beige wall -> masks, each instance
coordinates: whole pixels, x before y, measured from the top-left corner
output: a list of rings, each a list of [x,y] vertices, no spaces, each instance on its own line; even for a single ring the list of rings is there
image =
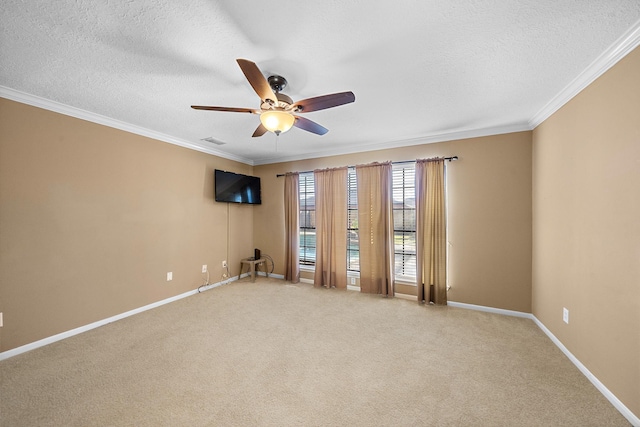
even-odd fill
[[[400,161],[439,156],[457,155],[461,160],[447,164],[450,258],[449,279],[451,287],[449,298],[453,301],[526,312],[531,312],[531,132],[517,133],[376,151],[363,153],[257,166],[253,173],[260,176],[263,184],[263,205],[255,210],[254,223],[256,245],[275,259],[276,273],[283,274],[284,268],[283,192],[284,182],[282,178],[276,178],[276,174],[292,171],[302,171],[320,168],[359,164],[374,161]]]
[[[608,388],[635,414],[640,413],[640,49],[636,49],[537,128],[533,134],[533,314]],[[562,322],[562,307],[569,308],[569,325]]]
[[[201,266],[207,264],[211,272],[211,282],[219,282],[222,273],[221,260],[228,259],[232,273],[238,274],[240,258],[248,256],[253,248],[253,206],[217,203],[213,199],[213,169],[218,168],[249,174],[253,167],[0,98],[0,310],[4,315],[4,327],[0,329],[0,351],[4,351],[195,289],[202,284]],[[173,281],[167,283],[165,274],[173,271]]]

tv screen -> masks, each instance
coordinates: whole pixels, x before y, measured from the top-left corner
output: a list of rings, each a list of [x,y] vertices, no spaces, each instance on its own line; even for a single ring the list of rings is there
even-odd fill
[[[215,170],[215,200],[219,202],[241,203],[252,204],[261,204],[261,197],[260,178],[256,177],[219,170]]]

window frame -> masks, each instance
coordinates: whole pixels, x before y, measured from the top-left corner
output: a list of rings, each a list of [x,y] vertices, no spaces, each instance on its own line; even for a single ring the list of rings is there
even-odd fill
[[[416,239],[417,235],[416,226],[415,183],[415,162],[393,164],[392,169],[393,218],[394,254],[394,277],[396,281],[402,282],[415,283],[416,279]],[[399,221],[397,211],[402,212]],[[398,183],[402,183],[401,187]]]
[[[358,216],[357,183],[356,171],[354,167],[348,167],[347,194],[347,272],[360,273],[359,250],[359,239]]]
[[[300,238],[299,249],[299,263],[301,267],[315,266],[316,255],[315,236],[316,231],[315,220],[315,188],[313,172],[304,172],[299,174],[299,234]],[[313,244],[309,244],[310,239]]]

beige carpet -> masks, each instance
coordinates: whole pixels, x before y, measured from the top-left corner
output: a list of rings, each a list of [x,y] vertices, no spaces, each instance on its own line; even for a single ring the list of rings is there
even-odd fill
[[[531,321],[451,307],[420,306],[412,301],[365,295],[356,292],[317,289],[305,284],[292,285],[275,279],[260,278],[253,284],[246,279],[199,294],[0,362],[0,421],[2,426],[585,426],[630,425]]]

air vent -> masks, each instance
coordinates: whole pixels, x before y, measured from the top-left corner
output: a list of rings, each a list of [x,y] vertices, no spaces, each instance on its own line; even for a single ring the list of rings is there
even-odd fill
[[[225,145],[226,143],[222,141],[217,140],[212,137],[207,137],[200,140],[204,141],[218,145]]]

